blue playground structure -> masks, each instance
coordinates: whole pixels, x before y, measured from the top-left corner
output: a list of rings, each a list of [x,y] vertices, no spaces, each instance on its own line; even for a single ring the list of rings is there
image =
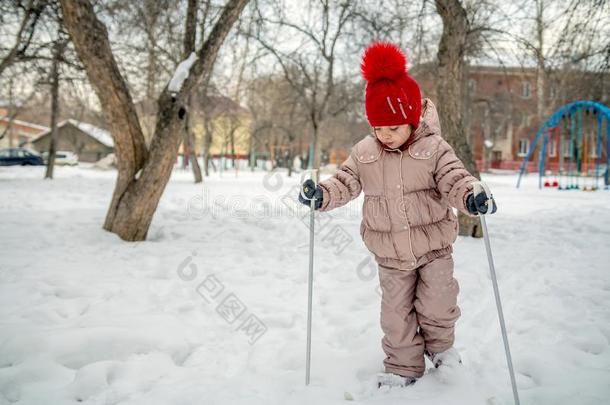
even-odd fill
[[[586,100],[582,100],[566,104],[554,113],[542,126],[537,132],[521,165],[517,185],[519,189],[522,176],[526,172],[529,161],[532,157],[538,143],[542,142],[539,157],[538,167],[539,177],[539,188],[546,187],[556,187],[560,190],[581,189],[585,191],[595,191],[601,188],[599,184],[600,177],[604,178],[604,187],[607,191],[610,186],[610,108],[600,103]]]

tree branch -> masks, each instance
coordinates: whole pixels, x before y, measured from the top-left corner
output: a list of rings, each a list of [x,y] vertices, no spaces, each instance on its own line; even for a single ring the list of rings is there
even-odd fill
[[[119,168],[124,169],[133,176],[144,164],[147,158],[147,151],[143,134],[128,87],[120,72],[109,43],[107,29],[94,13],[93,6],[86,0],[60,0],[66,27],[81,61],[85,67],[88,77],[98,96],[115,142],[115,151]]]
[[[16,61],[17,59],[21,59],[19,55],[24,55],[26,50],[31,42],[35,29],[36,24],[47,3],[45,2],[36,2],[33,0],[29,0],[27,7],[25,9],[25,13],[16,36],[14,45],[6,56],[0,62],[0,76],[2,75],[3,71]],[[22,36],[27,29],[27,38],[24,42]]]

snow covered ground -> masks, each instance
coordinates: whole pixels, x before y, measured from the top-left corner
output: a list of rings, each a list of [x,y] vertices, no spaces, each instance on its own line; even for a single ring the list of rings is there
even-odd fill
[[[192,183],[189,172],[175,171],[157,210],[147,242],[127,243],[101,228],[113,187],[115,173],[83,168],[57,167],[55,181],[42,181],[44,168],[0,167],[0,404],[336,404],[345,403],[344,391],[357,392],[382,368],[376,269],[358,235],[361,199],[320,218],[317,235],[312,368],[312,385],[304,387],[308,251],[308,230],[299,217],[308,213],[304,207],[295,208],[283,195],[293,196],[299,178],[276,174],[240,172],[237,178],[229,172],[206,179],[205,191]],[[523,189],[515,190],[515,175],[489,175],[485,177],[499,202],[500,212],[488,220],[520,391],[522,404],[608,404],[610,399],[610,192],[564,192],[536,189],[536,177],[527,177]],[[457,326],[457,346],[465,360],[462,374],[447,381],[438,372],[429,372],[413,387],[392,390],[361,400],[366,403],[461,404],[511,404],[512,397],[482,239],[459,239],[455,246],[456,276],[461,284],[460,303],[463,314]]]

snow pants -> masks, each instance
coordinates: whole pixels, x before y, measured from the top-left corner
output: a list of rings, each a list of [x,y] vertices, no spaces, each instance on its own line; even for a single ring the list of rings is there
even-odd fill
[[[457,303],[459,287],[453,276],[454,261],[450,253],[430,261],[413,270],[401,270],[378,265],[382,296],[381,311],[381,327],[384,333],[382,346],[386,356],[384,363],[386,372],[404,376],[421,377],[425,370],[424,350],[435,354],[449,349],[454,344],[454,326],[461,313]]]

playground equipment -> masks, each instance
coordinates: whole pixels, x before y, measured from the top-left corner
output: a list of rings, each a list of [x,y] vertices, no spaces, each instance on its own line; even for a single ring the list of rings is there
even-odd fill
[[[539,177],[539,188],[546,187],[555,187],[560,190],[581,189],[585,191],[595,191],[601,188],[599,177],[603,177],[604,189],[609,190],[610,183],[610,108],[600,103],[586,100],[581,100],[564,105],[551,116],[537,132],[521,165],[517,184],[518,188],[538,143],[542,142],[539,157],[538,167]]]

